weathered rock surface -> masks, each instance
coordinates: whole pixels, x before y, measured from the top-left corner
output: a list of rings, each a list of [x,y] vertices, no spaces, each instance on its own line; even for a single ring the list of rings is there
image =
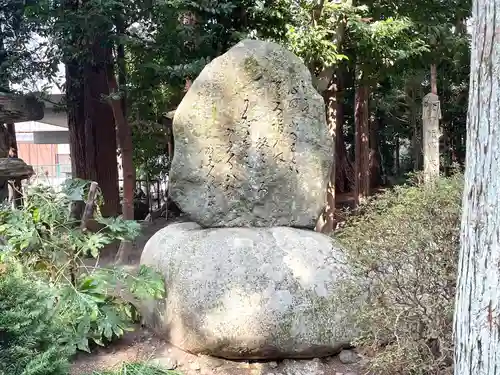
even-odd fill
[[[351,350],[343,350],[339,353],[338,357],[340,361],[344,364],[351,364],[359,362],[361,359],[361,357],[357,355],[358,354]]]
[[[297,56],[274,43],[252,40],[244,40],[207,65],[192,85],[175,112],[173,123],[175,149],[170,176],[170,194],[179,207],[195,221],[205,227],[278,226],[312,227],[325,203],[326,185],[332,160],[333,145],[325,121],[324,101],[312,85],[310,72]]]
[[[157,232],[146,244],[141,259],[141,264],[152,266],[164,274],[168,296],[164,301],[145,303],[143,314],[146,323],[168,341],[186,351],[233,359],[266,359],[322,357],[338,353],[353,339],[355,331],[349,319],[355,306],[355,301],[342,299],[346,279],[349,275],[342,251],[329,237],[315,232],[286,227],[260,228],[229,228],[203,229],[194,222],[173,224]]]

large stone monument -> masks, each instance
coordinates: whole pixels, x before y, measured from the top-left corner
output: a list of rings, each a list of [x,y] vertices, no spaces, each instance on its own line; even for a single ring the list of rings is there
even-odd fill
[[[206,66],[194,82],[176,110],[173,125],[175,148],[170,175],[170,195],[179,207],[195,221],[206,227],[261,226],[276,226],[281,225],[312,228],[325,203],[325,189],[332,161],[332,140],[326,125],[324,103],[323,99],[313,87],[309,71],[299,58],[277,44],[253,40],[244,40]]]
[[[144,305],[144,320],[159,334],[186,351],[237,359],[264,359],[307,358],[333,355],[349,344],[356,334],[350,318],[357,301],[343,300],[343,291],[350,274],[342,249],[329,237],[319,233],[293,227],[312,228],[325,204],[326,187],[333,158],[333,144],[326,125],[323,99],[312,86],[310,73],[298,57],[277,44],[252,40],[244,40],[207,65],[192,85],[175,113],[173,125],[175,148],[170,178],[170,192],[173,199],[194,222],[170,225],[156,233],[148,242],[142,254],[141,263],[155,268],[165,276],[167,298]]]
[[[342,249],[328,237],[317,232],[285,227],[261,228],[225,228],[203,229],[194,222],[173,224],[156,233],[147,243],[141,259],[142,264],[155,267],[165,275],[168,298],[160,303],[153,302],[143,310],[143,316],[155,331],[175,345],[189,352],[207,354],[233,359],[311,358],[333,355],[349,345],[356,333],[351,317],[357,305],[345,299],[345,281],[350,275]]]

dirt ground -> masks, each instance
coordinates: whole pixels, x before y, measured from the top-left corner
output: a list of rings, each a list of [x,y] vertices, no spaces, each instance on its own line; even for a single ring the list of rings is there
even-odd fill
[[[145,328],[139,327],[136,331],[126,334],[124,338],[110,347],[97,349],[92,354],[80,353],[76,356],[72,364],[71,375],[88,375],[95,371],[109,370],[120,366],[123,362],[146,361],[161,365],[168,369],[174,369],[183,375],[332,375],[362,375],[360,364],[365,360],[360,356],[358,363],[343,363],[338,356],[319,359],[296,361],[287,360],[280,362],[255,362],[231,361],[205,356],[198,356],[187,353],[171,345],[157,337]],[[348,357],[356,356],[355,352],[345,351]]]
[[[304,375],[362,375],[361,364],[365,362],[364,358],[359,356],[352,351],[346,351],[339,356],[303,361],[295,361],[287,360],[280,362],[270,362],[266,363],[258,362],[245,362],[231,361],[205,356],[198,356],[187,353],[171,345],[155,335],[146,328],[138,325],[135,331],[128,333],[119,341],[106,348],[97,348],[90,354],[81,352],[76,355],[72,364],[71,375],[90,375],[94,371],[109,370],[118,367],[124,362],[145,361],[151,361],[159,364],[168,369],[175,369],[182,375]],[[144,223],[142,235],[138,237],[134,243],[134,253],[130,261],[130,266],[135,267],[139,262],[141,253],[144,246],[150,237],[160,229],[167,225],[167,221],[161,218],[153,223]],[[108,264],[114,260],[112,256],[105,256],[99,261],[100,265]]]

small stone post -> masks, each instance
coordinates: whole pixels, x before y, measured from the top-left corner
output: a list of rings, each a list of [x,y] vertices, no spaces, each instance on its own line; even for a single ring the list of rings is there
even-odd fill
[[[423,129],[423,146],[424,168],[424,179],[426,183],[439,177],[440,169],[439,138],[440,134],[439,125],[439,121],[441,118],[441,111],[439,98],[436,94],[430,93],[423,97],[423,109],[422,113]]]

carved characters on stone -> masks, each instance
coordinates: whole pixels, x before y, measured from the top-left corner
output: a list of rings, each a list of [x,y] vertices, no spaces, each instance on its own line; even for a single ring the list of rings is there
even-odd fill
[[[313,87],[309,71],[299,58],[277,44],[254,40],[244,40],[208,64],[194,82],[175,112],[173,127],[176,146],[170,174],[170,192],[172,198],[182,210],[203,226],[270,226],[275,225],[313,227],[317,217],[324,205],[324,194],[332,160],[333,144],[326,125],[323,99]]]
[[[439,176],[440,167],[439,144],[440,133],[439,128],[439,121],[442,116],[439,98],[436,94],[430,93],[423,97],[422,117],[423,125],[423,145],[424,167],[424,178],[429,181]]]

